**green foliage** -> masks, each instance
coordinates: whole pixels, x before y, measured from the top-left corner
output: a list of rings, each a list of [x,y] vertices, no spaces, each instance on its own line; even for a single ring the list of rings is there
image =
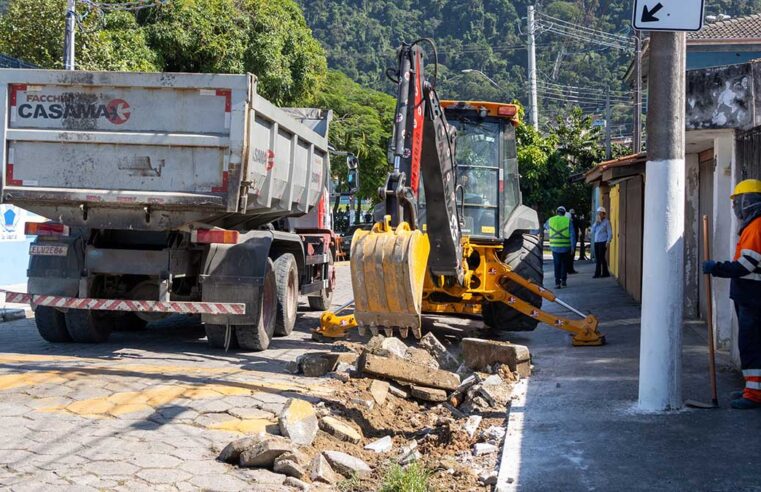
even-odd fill
[[[330,142],[335,148],[353,153],[359,158],[360,188],[358,195],[361,199],[369,198],[375,200],[377,195],[377,188],[382,185],[388,169],[386,152],[387,142],[391,135],[395,105],[395,99],[387,94],[363,88],[340,72],[331,70],[328,74],[325,88],[316,98],[316,105],[334,110],[334,117],[329,134]],[[333,164],[333,172],[341,181],[346,179],[346,166]]]
[[[173,0],[167,4],[144,10],[137,14],[129,12],[111,12],[102,16],[85,10],[84,4],[80,3],[78,13],[85,14],[76,32],[76,60],[78,68],[94,70],[238,73],[252,72],[259,77],[259,93],[278,105],[310,104],[324,84],[327,68],[324,50],[312,36],[299,7],[293,0]],[[46,68],[62,68],[64,25],[66,0],[10,0],[7,12],[0,17],[0,52]]]
[[[392,465],[386,472],[384,476],[380,487],[379,492],[425,492],[429,491],[429,481],[431,473],[418,463],[413,463],[405,467],[396,464]]]

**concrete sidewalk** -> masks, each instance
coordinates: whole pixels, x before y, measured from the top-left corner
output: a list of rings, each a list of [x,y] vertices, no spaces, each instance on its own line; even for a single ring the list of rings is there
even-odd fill
[[[542,324],[534,333],[510,336],[510,341],[531,347],[536,371],[526,386],[525,398],[515,402],[511,411],[510,437],[504,451],[513,457],[511,483],[500,483],[500,490],[724,490],[761,490],[761,411],[730,411],[728,404],[729,393],[744,386],[740,374],[730,366],[728,357],[719,354],[719,386],[721,410],[686,410],[667,414],[645,415],[637,412],[640,319],[640,308],[613,279],[592,279],[593,264],[576,263],[580,274],[569,276],[569,287],[558,292],[560,298],[581,309],[595,313],[601,321],[601,331],[607,335],[608,345],[600,348],[572,348],[566,335]],[[710,401],[705,328],[702,323],[686,323],[684,333],[684,398]],[[545,275],[551,284],[551,265],[545,264]],[[548,310],[560,312],[557,305]]]

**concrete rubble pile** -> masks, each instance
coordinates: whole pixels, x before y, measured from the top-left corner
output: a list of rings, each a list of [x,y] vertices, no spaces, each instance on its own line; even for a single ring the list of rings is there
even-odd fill
[[[532,367],[527,347],[501,342],[467,338],[461,341],[462,354],[458,357],[430,332],[413,347],[394,337],[374,336],[364,345],[348,342],[336,343],[331,351],[303,355],[288,366],[289,372],[335,379],[339,389],[335,401],[322,401],[313,405],[301,399],[290,399],[278,419],[279,435],[261,434],[233,441],[221,453],[218,459],[238,466],[266,469],[283,476],[283,484],[301,490],[316,486],[332,486],[344,479],[370,478],[374,472],[392,463],[406,466],[428,455],[454,479],[465,474],[476,483],[488,488],[496,482],[495,463],[505,435],[504,417],[512,396],[512,387],[520,378],[529,376]]]

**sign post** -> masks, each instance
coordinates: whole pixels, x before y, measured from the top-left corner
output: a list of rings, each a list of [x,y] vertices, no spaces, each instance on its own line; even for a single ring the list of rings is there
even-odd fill
[[[639,408],[647,413],[682,409],[682,342],[684,286],[685,170],[685,146],[686,34],[678,31],[695,31],[703,27],[703,0],[635,0],[633,23],[636,30],[652,31],[650,38],[648,131],[648,151],[646,169],[643,268],[639,385]]]

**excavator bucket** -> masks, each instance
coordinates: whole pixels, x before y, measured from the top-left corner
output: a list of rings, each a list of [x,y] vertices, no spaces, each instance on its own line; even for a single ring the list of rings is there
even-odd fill
[[[421,310],[423,287],[430,246],[427,236],[418,230],[412,231],[407,223],[402,223],[394,229],[390,225],[390,217],[386,216],[383,223],[376,223],[371,231],[357,230],[353,236],[350,262],[355,305],[354,315],[361,333],[368,328],[375,334],[382,330],[388,334],[397,328],[403,337],[407,336],[410,329],[417,338],[421,338]]]

